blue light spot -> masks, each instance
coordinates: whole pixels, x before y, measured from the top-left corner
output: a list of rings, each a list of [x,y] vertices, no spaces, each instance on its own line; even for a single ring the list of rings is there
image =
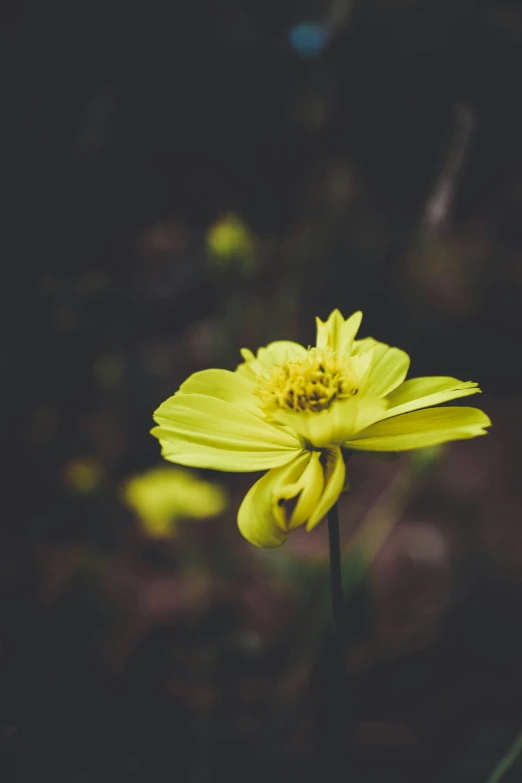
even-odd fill
[[[318,23],[307,23],[303,22],[295,25],[289,30],[289,42],[293,49],[301,56],[305,58],[314,58],[321,54],[330,37],[330,32],[326,26]]]

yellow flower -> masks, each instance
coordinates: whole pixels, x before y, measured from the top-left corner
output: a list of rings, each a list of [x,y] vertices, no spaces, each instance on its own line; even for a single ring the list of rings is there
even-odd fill
[[[184,465],[228,471],[269,471],[250,488],[239,509],[238,523],[243,536],[259,547],[274,547],[284,543],[289,532],[304,523],[308,531],[317,525],[339,498],[346,477],[342,449],[384,452],[409,450],[482,435],[491,422],[481,410],[468,407],[430,407],[447,401],[479,392],[477,384],[448,377],[428,377],[405,380],[411,360],[405,352],[370,338],[355,340],[363,315],[358,311],[346,320],[336,309],[325,323],[317,319],[317,346],[308,349],[291,341],[276,341],[258,350],[257,355],[246,349],[241,350],[244,361],[234,372],[214,368],[194,374],[154,412],[157,426],[150,432],[160,440],[163,458]]]
[[[139,514],[147,531],[152,535],[161,536],[171,533],[179,519],[204,518],[215,516],[222,512],[226,505],[226,494],[222,488],[209,482],[201,480],[188,471],[170,467],[158,467],[147,471],[128,480],[124,487],[124,498],[126,503]]]

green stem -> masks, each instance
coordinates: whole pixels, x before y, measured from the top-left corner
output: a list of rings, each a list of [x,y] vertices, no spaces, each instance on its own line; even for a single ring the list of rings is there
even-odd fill
[[[486,783],[498,783],[515,762],[518,756],[522,751],[522,731],[518,736],[513,744],[505,755],[497,765],[488,779]]]
[[[328,674],[327,704],[326,709],[324,742],[323,747],[328,775],[334,778],[342,767],[346,773],[349,762],[351,741],[351,707],[348,694],[348,681],[344,647],[345,639],[345,622],[344,599],[342,583],[341,554],[338,509],[335,504],[328,514],[331,601],[334,627],[334,636],[332,648],[331,668]]]

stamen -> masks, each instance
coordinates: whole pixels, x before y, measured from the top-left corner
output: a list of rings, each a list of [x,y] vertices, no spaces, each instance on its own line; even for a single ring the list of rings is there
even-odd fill
[[[295,412],[310,412],[317,413],[327,409],[337,400],[345,399],[358,393],[357,381],[348,358],[337,356],[330,348],[310,348],[306,355],[293,360],[289,360],[267,372],[255,392],[260,399],[264,410],[269,414],[279,410]]]

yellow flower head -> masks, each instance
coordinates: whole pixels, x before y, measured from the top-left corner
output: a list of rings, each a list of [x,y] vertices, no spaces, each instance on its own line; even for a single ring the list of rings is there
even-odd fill
[[[134,509],[141,518],[147,531],[152,535],[161,536],[171,533],[179,519],[202,518],[216,516],[224,510],[227,501],[225,491],[217,485],[201,480],[188,471],[170,467],[158,467],[147,471],[128,480],[124,487],[124,498],[127,505]]]
[[[477,384],[448,377],[428,377],[405,380],[411,362],[406,352],[370,338],[355,340],[363,315],[358,311],[346,320],[336,309],[325,322],[317,319],[317,346],[307,349],[295,342],[277,341],[259,349],[256,356],[248,348],[240,351],[244,360],[234,372],[214,368],[193,374],[155,413],[152,434],[160,440],[164,459],[184,465],[228,471],[268,471],[248,492],[237,514],[240,531],[252,543],[263,548],[282,545],[290,531],[305,523],[307,531],[316,526],[340,497],[345,480],[345,467],[342,450],[392,452],[422,448],[484,434],[491,421],[480,409],[466,407],[431,407],[447,401],[480,392]]]

